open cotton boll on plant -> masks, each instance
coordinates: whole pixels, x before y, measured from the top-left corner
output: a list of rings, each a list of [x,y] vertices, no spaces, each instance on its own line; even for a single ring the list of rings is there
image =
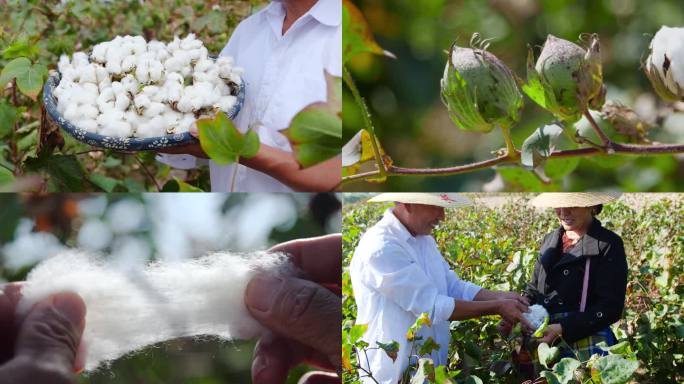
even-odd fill
[[[155,263],[139,271],[119,269],[93,254],[79,251],[67,251],[41,263],[31,271],[22,289],[22,298],[18,307],[19,315],[25,314],[37,301],[57,292],[70,291],[78,293],[84,300],[87,311],[82,343],[85,348],[85,370],[90,371],[105,363],[150,345],[179,337],[210,335],[225,339],[249,339],[260,335],[264,328],[251,317],[244,304],[244,294],[247,284],[257,272],[279,275],[295,275],[296,269],[284,254],[261,252],[250,254],[214,253],[199,259],[165,263]]]
[[[534,328],[536,330],[546,322],[549,316],[547,310],[541,305],[536,304],[529,307],[529,311],[522,314],[531,324]]]
[[[57,66],[62,78],[53,93],[57,100],[57,111],[78,128],[105,136],[146,138],[187,132],[195,119],[205,116],[211,117],[220,110],[228,114],[236,104],[241,81],[242,69],[233,66],[232,58],[223,57],[216,59],[209,57],[207,48],[193,33],[182,39],[176,37],[168,44],[154,40],[149,42],[140,36],[118,36],[110,41],[97,44],[89,55],[84,52],[76,52],[71,59],[65,55],[61,56]]]

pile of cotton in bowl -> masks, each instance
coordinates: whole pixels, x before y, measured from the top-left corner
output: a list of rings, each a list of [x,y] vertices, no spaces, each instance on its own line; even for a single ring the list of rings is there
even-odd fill
[[[527,319],[536,330],[544,323],[546,319],[549,315],[546,309],[540,305],[537,304],[530,306],[528,312],[522,314]]]
[[[237,96],[240,89],[242,68],[234,67],[232,57],[209,58],[206,46],[192,34],[182,39],[176,37],[168,44],[154,40],[148,42],[141,36],[118,36],[112,40],[95,45],[89,55],[84,52],[76,52],[71,59],[63,54],[58,64],[61,80],[52,92],[57,100],[57,111],[75,126],[89,132],[111,137],[128,137],[147,138],[187,132],[196,118],[211,117],[218,111],[229,113],[237,102]]]
[[[246,285],[256,273],[284,276],[297,275],[297,270],[286,255],[278,253],[257,252],[250,254],[215,253],[199,259],[171,262],[158,262],[141,269],[122,269],[93,254],[76,251],[68,251],[40,263],[31,271],[22,287],[22,297],[18,306],[18,313],[22,315],[30,310],[35,303],[55,293],[67,291],[79,293],[86,305],[85,327],[81,343],[85,350],[85,371],[91,371],[115,359],[153,344],[180,337],[207,335],[227,340],[252,338],[260,335],[265,329],[251,317],[244,303]]]

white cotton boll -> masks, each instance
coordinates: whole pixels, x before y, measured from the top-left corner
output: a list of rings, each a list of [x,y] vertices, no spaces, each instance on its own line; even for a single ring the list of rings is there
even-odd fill
[[[105,63],[106,61],[106,55],[109,43],[105,42],[97,44],[93,48],[93,50],[91,56],[93,60],[99,63]]]
[[[121,94],[120,94],[116,96],[115,105],[115,109],[122,111],[126,111],[130,105],[130,99],[127,95]]]
[[[96,76],[98,84],[99,83],[107,82],[111,83],[111,80],[108,72],[105,67],[104,67],[100,65],[95,65]]]
[[[61,54],[58,64],[58,69],[60,73],[64,73],[67,69],[72,67],[71,64],[69,57],[65,54]]]
[[[88,132],[92,133],[96,133],[98,129],[99,125],[98,124],[95,120],[91,119],[83,119],[85,120],[80,120],[75,123],[74,125],[81,129],[83,129]]]
[[[80,77],[80,72],[75,69],[76,68],[67,67],[64,71],[65,72],[61,72],[62,78],[62,80],[70,81],[71,82],[75,82],[79,81]]]
[[[82,116],[78,119],[80,120],[84,120],[85,119],[90,120],[94,120],[99,116],[100,112],[97,106],[95,105],[82,105],[79,110],[80,110],[80,115]]]
[[[138,129],[139,125],[144,120],[133,110],[129,110],[127,111],[126,111],[124,116],[124,120],[130,124],[132,132],[134,132]]]
[[[232,73],[231,73],[227,80],[235,84],[240,84],[242,81],[240,75],[234,72]]]
[[[111,121],[106,121],[105,124],[101,124],[100,134],[107,136],[114,137],[128,137],[132,135],[132,129],[130,123],[122,120],[115,120]]]
[[[118,75],[122,73],[121,60],[108,60],[106,63],[106,68],[109,73],[112,74]]]
[[[162,136],[166,135],[165,127],[164,124],[165,122],[162,116],[157,116],[144,123],[140,124],[136,132],[136,137],[146,138]]]
[[[71,291],[82,297],[87,309],[82,341],[85,346],[85,370],[92,371],[100,365],[151,345],[176,338],[206,335],[213,335],[226,340],[256,338],[266,331],[249,313],[244,303],[245,290],[252,277],[258,273],[281,276],[296,276],[295,269],[285,255],[260,252],[244,255],[218,253],[198,259],[172,263],[154,263],[140,270],[121,269],[93,255],[76,251],[68,251],[43,262],[31,271],[22,288],[22,297],[18,305],[18,313],[24,315],[40,300],[58,292]]]
[[[81,73],[79,81],[82,83],[91,83],[98,84],[96,70],[96,66],[95,64],[91,64],[81,67],[80,68],[80,73]]]
[[[139,110],[144,110],[148,108],[150,106],[151,102],[150,98],[146,95],[141,93],[141,94],[136,95],[134,99],[134,103],[135,107]]]
[[[134,55],[127,55],[123,60],[121,66],[123,71],[129,73],[127,72],[131,72],[134,68],[136,68],[137,57]]]
[[[220,95],[223,96],[227,96],[231,95],[231,89],[224,81],[220,81],[215,84],[215,92]]]
[[[234,61],[232,57],[228,56],[221,56],[216,59],[216,64],[219,66],[225,66],[232,67],[234,63]]]
[[[193,49],[186,51],[189,58],[191,62],[195,62],[201,59],[202,57],[203,52],[201,48],[196,48],[198,49]]]
[[[532,325],[536,330],[543,324],[545,320],[549,315],[547,311],[543,306],[535,304],[535,305],[530,306],[528,312],[522,314]]]
[[[123,121],[125,116],[124,112],[120,111],[114,109],[109,111],[104,112],[97,117],[97,122],[102,126],[107,125],[109,121],[110,122],[115,121]]]
[[[215,64],[214,63],[211,59],[201,59],[196,62],[194,69],[195,72],[205,72],[212,68]]]
[[[129,74],[124,77],[121,81],[122,86],[125,91],[133,95],[137,94],[138,93],[139,85],[140,85],[138,81],[133,75]]]
[[[124,94],[126,91],[123,86],[121,82],[117,81],[113,81],[111,85],[111,89],[112,89],[115,95]]]
[[[97,98],[97,103],[98,105],[104,103],[112,102],[115,100],[115,96],[113,91],[111,87],[109,87],[101,90],[100,94]]]
[[[163,102],[172,103],[178,102],[182,96],[183,89],[183,85],[173,82],[166,82],[164,88],[164,97]]]
[[[234,96],[223,96],[219,98],[219,100],[213,106],[227,113],[228,112],[232,109],[238,99]]]
[[[199,40],[197,40],[195,34],[191,33],[192,34],[188,34],[185,38],[181,40],[180,44],[180,48],[184,50],[190,50],[199,48],[204,44]]]
[[[190,129],[192,125],[196,120],[193,114],[187,113],[188,114],[184,114],[177,124],[175,132],[177,133],[181,133],[188,132]]]
[[[75,52],[72,59],[72,66],[75,68],[84,66],[89,64],[88,56],[83,52],[78,51],[80,52]]]
[[[99,251],[107,247],[110,243],[112,239],[112,234],[108,226],[98,219],[88,219],[82,225],[78,234],[77,239],[78,246],[93,251]]]
[[[183,53],[178,56],[173,56],[165,60],[163,64],[167,72],[181,72],[182,68],[186,65],[185,60],[186,62],[186,57]]]
[[[162,64],[159,61],[155,60],[150,62],[149,69],[149,77],[152,82],[157,82],[161,81],[164,68]]]
[[[165,124],[164,125],[168,127],[175,127],[181,119],[183,116],[183,114],[175,111],[170,108],[168,108],[163,112],[162,116],[164,120]]]
[[[72,122],[79,120],[81,116],[80,111],[79,105],[75,104],[71,104],[66,107],[66,108],[63,114],[65,119]]]
[[[147,59],[142,59],[138,61],[135,72],[136,77],[140,83],[148,83],[150,79],[149,76],[149,60]]]
[[[179,111],[184,113],[188,113],[193,111],[193,104],[192,104],[190,96],[186,95],[185,93],[179,100],[177,103],[176,107]]]
[[[180,48],[181,41],[178,36],[174,36],[174,37],[173,41],[168,44],[167,45],[167,51],[172,52],[179,50]]]
[[[158,102],[151,102],[149,106],[147,107],[143,113],[143,116],[150,118],[152,118],[159,115],[163,113],[167,107],[165,104]]]
[[[211,82],[215,81],[216,78],[210,74],[203,72],[194,72],[193,75],[193,81],[194,83],[207,82]]]
[[[192,67],[188,64],[182,68],[180,72],[181,74],[184,78],[188,78],[192,73]]]

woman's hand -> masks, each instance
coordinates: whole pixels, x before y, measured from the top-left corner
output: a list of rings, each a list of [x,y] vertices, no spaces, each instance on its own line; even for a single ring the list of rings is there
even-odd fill
[[[519,293],[515,292],[501,291],[497,291],[497,299],[500,300],[508,299],[517,301],[524,305],[529,306],[530,304],[529,300],[525,297],[523,296]]]
[[[555,340],[562,335],[562,327],[559,323],[555,323],[547,326],[542,337],[539,340],[540,344],[542,342],[552,345]]]

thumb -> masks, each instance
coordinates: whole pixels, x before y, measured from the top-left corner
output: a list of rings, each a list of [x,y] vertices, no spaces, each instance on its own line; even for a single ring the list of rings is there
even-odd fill
[[[341,298],[326,288],[313,282],[296,278],[283,278],[268,276],[257,276],[248,283],[245,295],[245,304],[254,318],[271,330],[283,336],[297,341],[321,352],[329,358],[330,362],[334,367],[339,368],[341,364],[341,331],[339,325],[341,321]]]
[[[20,361],[32,362],[40,372],[68,377],[75,371],[76,358],[85,324],[86,307],[81,297],[74,293],[66,292],[52,295],[36,304],[29,312],[21,324],[15,351],[15,358]]]

